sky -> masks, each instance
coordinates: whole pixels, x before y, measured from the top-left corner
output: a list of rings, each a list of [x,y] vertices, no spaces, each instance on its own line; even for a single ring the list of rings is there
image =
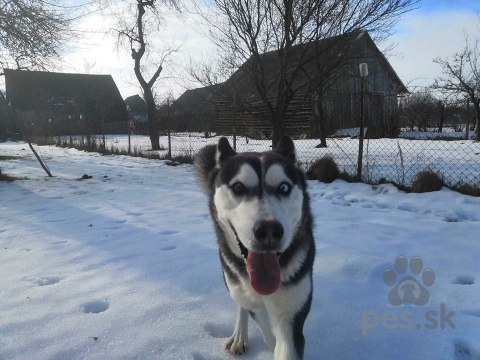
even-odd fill
[[[431,61],[437,57],[449,57],[455,52],[461,50],[464,39],[464,32],[480,37],[480,0],[424,0],[419,2],[418,8],[404,15],[398,23],[390,40],[397,45],[387,57],[404,83],[419,87],[430,85],[436,77],[440,75],[440,67]],[[95,64],[90,71],[92,73],[112,75],[123,97],[141,93],[133,73],[133,62],[127,48],[116,49],[114,36],[108,33],[113,26],[113,21],[106,21],[102,14],[96,13],[83,19],[79,25],[82,29],[88,29],[83,39],[69,45],[66,51],[63,72],[86,72],[86,63]],[[193,84],[182,80],[188,59],[200,60],[210,53],[216,49],[201,32],[189,14],[184,12],[179,16],[172,14],[166,14],[161,39],[168,39],[168,45],[176,47],[180,46],[179,50],[165,66],[157,91],[160,98],[171,94],[176,98]]]

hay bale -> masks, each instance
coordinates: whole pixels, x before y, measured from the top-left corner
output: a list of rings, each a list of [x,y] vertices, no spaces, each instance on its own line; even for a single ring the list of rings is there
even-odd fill
[[[316,161],[311,165],[306,174],[309,180],[317,180],[326,183],[330,183],[334,181],[334,180],[338,178],[340,173],[337,165],[334,159],[330,156],[326,156]]]
[[[443,179],[440,176],[440,175],[430,170],[422,171],[417,174],[412,184],[411,192],[416,193],[423,193],[437,191],[441,190],[444,185]]]

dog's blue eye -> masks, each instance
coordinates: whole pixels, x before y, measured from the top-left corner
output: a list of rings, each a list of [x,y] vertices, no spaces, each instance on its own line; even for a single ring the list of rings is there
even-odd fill
[[[291,185],[285,182],[284,182],[280,184],[278,188],[278,192],[283,195],[288,195],[290,193],[291,189]]]
[[[239,182],[236,183],[232,185],[234,186],[231,187],[234,193],[239,194],[241,194],[244,190],[245,189],[243,184]]]

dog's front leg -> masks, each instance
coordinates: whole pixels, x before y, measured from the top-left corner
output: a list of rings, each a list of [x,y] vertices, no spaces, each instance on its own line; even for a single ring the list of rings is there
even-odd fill
[[[267,311],[264,309],[254,311],[250,312],[252,319],[258,324],[262,334],[265,342],[268,348],[272,351],[274,351],[276,342],[274,334],[273,334]]]
[[[312,292],[310,292],[303,306],[299,310],[288,312],[279,312],[272,309],[270,316],[272,324],[272,328],[276,338],[275,355],[275,360],[299,360],[303,359],[305,340],[303,332],[304,323],[310,309],[312,298]]]
[[[238,307],[237,318],[234,332],[230,339],[227,342],[225,348],[233,355],[240,355],[244,353],[248,350],[248,311],[243,308],[239,305]]]
[[[274,356],[274,360],[298,360],[303,359],[303,352],[304,342],[303,333],[298,334],[294,334],[294,320],[293,316],[282,316],[280,317],[273,315],[272,318],[273,331],[275,335],[276,341]],[[297,336],[297,339],[293,338]],[[298,336],[300,339],[300,344],[299,341]]]

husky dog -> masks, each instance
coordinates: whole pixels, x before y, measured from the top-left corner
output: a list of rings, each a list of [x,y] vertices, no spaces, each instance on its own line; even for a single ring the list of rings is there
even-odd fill
[[[232,355],[241,355],[248,349],[248,314],[259,326],[266,344],[274,353],[275,360],[292,360],[303,359],[304,346],[303,325],[311,307],[312,295],[312,269],[315,256],[315,246],[312,231],[312,220],[304,175],[296,166],[294,142],[286,136],[281,139],[275,150],[261,153],[235,153],[226,138],[220,138],[217,146],[211,145],[202,149],[195,161],[197,175],[209,197],[210,213],[215,225],[219,246],[219,252],[225,283],[232,297],[238,304],[237,318],[234,333],[226,344],[226,348]]]

